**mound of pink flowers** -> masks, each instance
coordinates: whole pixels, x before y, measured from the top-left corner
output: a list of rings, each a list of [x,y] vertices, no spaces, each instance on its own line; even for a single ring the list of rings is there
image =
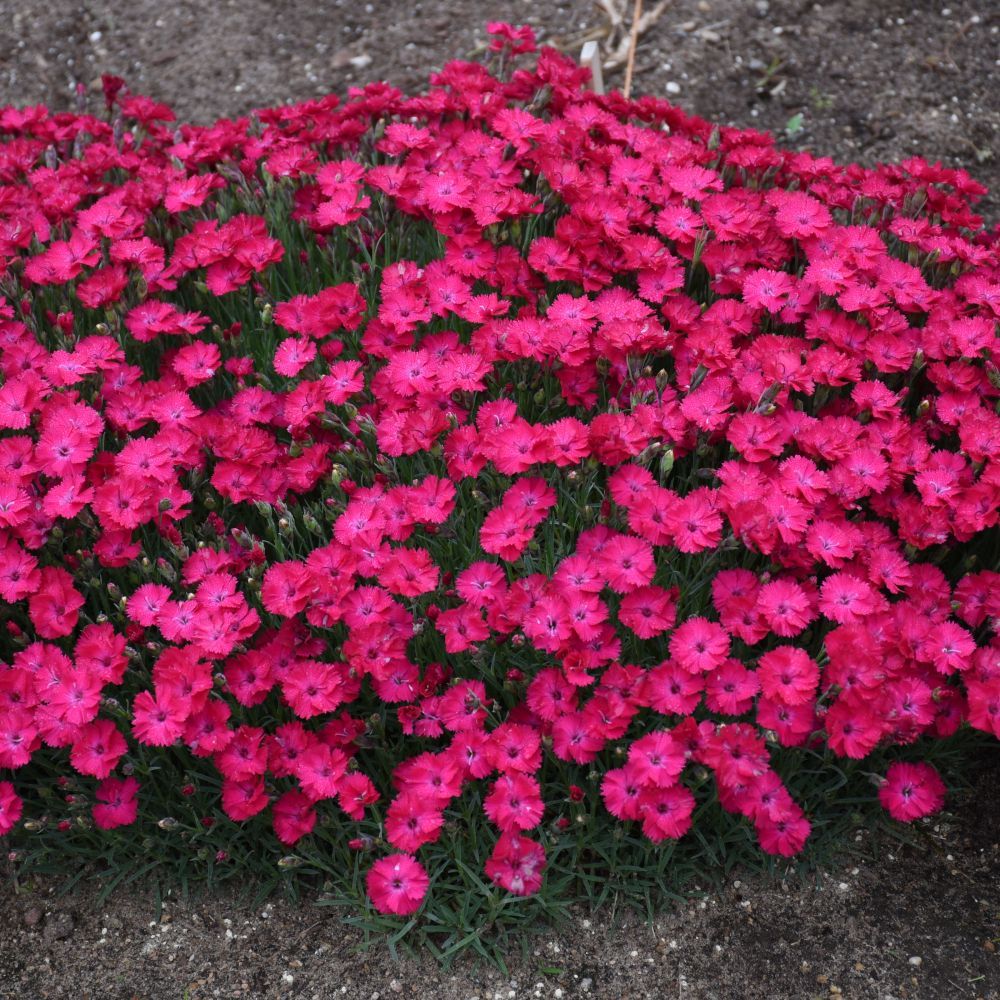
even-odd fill
[[[915,748],[969,726],[1000,735],[998,512],[1000,508],[1000,245],[971,207],[983,190],[964,173],[918,160],[871,170],[779,150],[761,133],[714,127],[658,100],[593,95],[585,71],[551,49],[535,54],[530,31],[494,24],[495,58],[527,55],[526,67],[493,76],[482,64],[452,62],[415,98],[381,84],[206,127],[176,126],[170,109],[106,79],[107,113],[52,114],[43,107],[0,110],[0,801],[0,835],[70,821],[33,795],[40,761],[72,778],[78,818],[116,838],[164,813],[136,766],[211,766],[219,787],[170,786],[241,824],[264,812],[286,846],[329,824],[367,851],[368,893],[383,913],[414,913],[430,888],[420,851],[440,838],[453,802],[475,788],[488,834],[485,876],[514,894],[537,892],[545,876],[547,843],[569,823],[553,803],[600,800],[602,811],[655,843],[685,836],[697,805],[691,773],[711,774],[720,804],[752,825],[764,851],[790,856],[804,848],[811,823],[772,767],[774,753],[896,760],[873,797],[907,821],[941,808],[945,786]]]

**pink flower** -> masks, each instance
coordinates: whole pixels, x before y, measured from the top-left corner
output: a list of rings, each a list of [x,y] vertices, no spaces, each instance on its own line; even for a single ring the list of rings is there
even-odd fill
[[[385,824],[387,840],[395,847],[408,852],[413,852],[423,845],[437,840],[444,823],[443,804],[433,799],[429,801],[412,792],[404,792],[393,800],[387,812]]]
[[[672,628],[676,617],[676,600],[679,595],[676,589],[670,591],[654,586],[636,588],[622,599],[619,609],[619,620],[641,638],[648,639]]]
[[[686,763],[686,757],[683,747],[674,740],[668,731],[656,731],[641,737],[633,742],[629,750],[627,758],[631,773],[643,787],[664,788],[674,786]]]
[[[136,819],[138,812],[137,794],[140,786],[138,780],[133,777],[119,779],[108,777],[101,782],[95,794],[98,801],[92,808],[92,813],[95,824],[100,828],[106,830],[133,823]]]
[[[611,814],[621,820],[635,820],[640,819],[643,788],[633,767],[627,766],[606,771],[601,784],[601,794],[606,807]]]
[[[98,718],[82,728],[79,736],[73,745],[70,756],[71,762],[79,773],[107,779],[127,750],[126,741],[112,721]]]
[[[222,785],[222,805],[227,817],[236,822],[242,822],[263,811],[268,806],[268,797],[264,779],[258,775],[241,779],[224,778]]]
[[[814,700],[820,677],[819,666],[802,650],[792,646],[782,646],[763,655],[760,659],[756,672],[761,689],[766,696],[777,699],[791,705],[801,705]]]
[[[317,819],[313,800],[301,793],[291,789],[282,795],[273,805],[273,822],[276,835],[283,844],[292,845],[312,831]]]
[[[670,787],[645,788],[639,795],[639,814],[642,820],[642,828],[645,836],[657,843],[667,839],[678,839],[690,829],[692,814],[696,804],[693,794],[684,785],[675,785]]]
[[[486,875],[496,884],[517,895],[525,896],[533,894],[540,889],[546,864],[545,852],[541,845],[528,839],[512,833],[504,833],[498,840],[485,866]]]
[[[404,916],[414,913],[419,909],[429,886],[429,879],[424,868],[411,856],[404,854],[395,854],[379,859],[369,870],[366,881],[367,891],[376,909],[382,913]]]
[[[796,804],[792,803],[785,813],[765,820],[758,820],[755,824],[760,846],[769,853],[787,857],[793,856],[801,851],[811,831],[811,825]]]
[[[884,781],[879,789],[879,801],[894,819],[907,822],[929,815],[941,809],[945,801],[946,788],[938,772],[931,764],[895,762],[889,767]]]
[[[133,701],[133,714],[132,731],[136,739],[149,746],[169,746],[181,736],[184,730],[184,724],[189,713],[178,699],[157,692],[141,691]]]
[[[275,353],[273,362],[275,371],[279,374],[289,378],[294,377],[316,357],[317,351],[315,342],[301,338],[287,338],[280,343]]]
[[[21,817],[23,809],[23,803],[21,799],[16,793],[12,784],[7,781],[0,781],[0,837],[10,832]]]
[[[720,666],[729,654],[731,641],[722,626],[699,616],[687,620],[675,630],[670,640],[669,646],[672,657],[682,668],[693,674],[706,673]]]
[[[484,800],[484,810],[491,821],[503,832],[520,832],[534,828],[540,823],[544,810],[539,783],[534,777],[517,772],[500,776],[495,783],[493,789]]]

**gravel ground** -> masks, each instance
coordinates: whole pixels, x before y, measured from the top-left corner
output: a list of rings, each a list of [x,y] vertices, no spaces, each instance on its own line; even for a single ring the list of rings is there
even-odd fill
[[[395,996],[441,1000],[673,999],[684,1000],[997,1000],[1000,996],[1000,797],[993,770],[955,812],[923,827],[925,846],[918,848],[860,838],[855,847],[866,857],[804,880],[790,870],[784,879],[737,876],[724,890],[659,913],[653,926],[629,917],[612,923],[607,912],[577,915],[569,926],[541,933],[523,955],[510,955],[508,974],[463,960],[445,971],[428,958],[393,961],[381,946],[363,953],[360,934],[342,925],[332,909],[277,899],[256,907],[225,893],[185,903],[168,897],[159,920],[150,886],[117,893],[98,905],[94,887],[58,897],[55,884],[41,881],[15,894],[12,884],[0,889],[0,1000],[202,1000],[236,998],[390,1000]]]
[[[992,188],[1000,187],[1000,5],[992,0],[670,0],[663,14],[639,41],[634,92],[665,96],[697,114],[722,122],[774,130],[792,145],[844,160],[898,160],[917,154],[963,166]],[[76,81],[98,90],[102,71],[126,76],[133,89],[172,103],[181,119],[203,122],[264,105],[333,91],[381,77],[411,92],[421,87],[428,71],[481,46],[487,19],[533,23],[541,40],[561,43],[576,56],[581,35],[608,22],[593,0],[419,0],[129,0],[0,0],[0,102],[46,102],[57,108],[69,107]],[[986,216],[996,221],[998,201],[985,204]],[[621,85],[621,71],[608,74],[608,85]]]
[[[464,962],[445,972],[426,959],[394,962],[380,949],[359,954],[361,939],[327,910],[276,900],[262,909],[223,895],[186,903],[169,899],[158,921],[150,886],[119,893],[98,906],[94,887],[59,897],[55,883],[0,884],[0,1000],[274,997],[292,1000],[411,997],[450,1000],[581,997],[731,1000],[838,997],[890,1000],[1000,999],[1000,808],[994,770],[975,795],[929,833],[926,850],[883,848],[878,857],[804,882],[792,875],[783,881],[744,878],[704,900],[659,914],[654,926],[579,915],[573,925],[543,935],[525,957],[512,956],[509,976]],[[992,0],[673,0],[639,44],[634,92],[663,95],[707,119],[775,131],[785,143],[843,160],[900,160],[917,153],[960,166],[1000,190],[1000,7]],[[533,23],[541,37],[578,52],[582,34],[603,24],[603,16],[590,1],[397,0],[133,0],[129,4],[76,0],[0,0],[0,102],[70,108],[77,81],[97,93],[102,71],[126,76],[134,90],[171,103],[181,119],[199,122],[384,78],[411,92],[419,89],[429,70],[475,51],[490,18]],[[995,223],[1000,201],[984,201],[984,216]]]

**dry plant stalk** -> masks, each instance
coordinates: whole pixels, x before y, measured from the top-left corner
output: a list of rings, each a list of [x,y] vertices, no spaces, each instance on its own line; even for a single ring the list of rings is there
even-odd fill
[[[573,34],[551,39],[550,44],[563,51],[577,50],[588,42],[595,41],[599,43],[602,51],[601,61],[604,72],[612,72],[627,65],[630,51],[637,51],[638,40],[658,21],[668,6],[670,0],[661,0],[652,8],[642,13],[642,2],[634,5],[640,12],[638,17],[634,16],[629,24],[625,17],[627,0],[594,0],[595,7],[604,15],[604,23]],[[633,76],[634,72],[634,58],[633,54]]]
[[[623,95],[627,100],[630,96],[638,38],[640,19],[642,12],[642,0],[635,0],[631,28],[623,89]]]

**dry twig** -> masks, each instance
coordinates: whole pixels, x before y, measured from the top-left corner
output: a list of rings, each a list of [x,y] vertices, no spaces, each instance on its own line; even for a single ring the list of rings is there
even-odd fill
[[[642,0],[634,0],[634,4],[631,28],[623,89],[623,95],[627,100],[630,96],[638,38],[640,21],[642,10]]]
[[[604,16],[602,23],[574,33],[550,38],[548,44],[564,52],[579,52],[581,46],[590,41],[602,42],[603,53],[602,62],[605,71],[613,71],[626,65],[631,39],[631,24],[626,24],[624,11],[628,0],[594,0],[594,5]],[[641,38],[660,18],[669,4],[669,0],[661,0],[653,8],[643,13],[638,19],[637,38]]]

